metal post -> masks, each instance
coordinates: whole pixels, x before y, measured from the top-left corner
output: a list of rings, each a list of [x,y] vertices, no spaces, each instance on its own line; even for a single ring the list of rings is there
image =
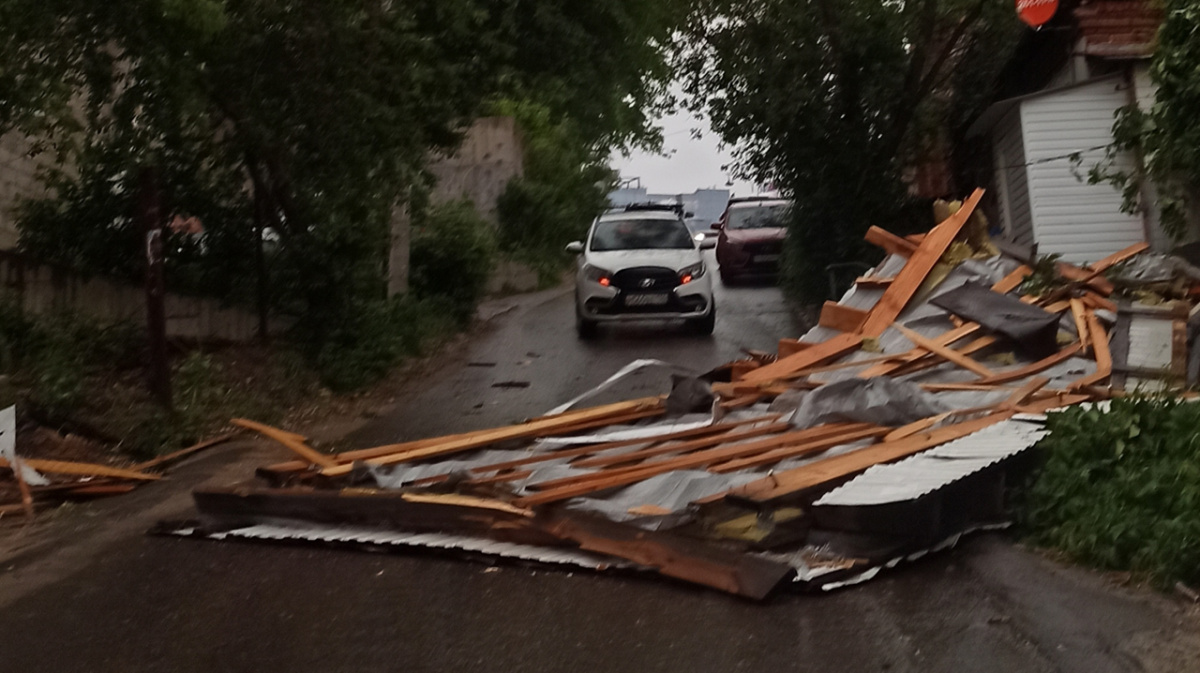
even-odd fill
[[[156,170],[148,167],[142,169],[139,178],[138,218],[145,233],[145,250],[147,265],[145,285],[146,299],[147,331],[149,358],[147,369],[149,389],[163,407],[169,410],[173,407],[166,339],[165,292],[163,261],[163,221]]]

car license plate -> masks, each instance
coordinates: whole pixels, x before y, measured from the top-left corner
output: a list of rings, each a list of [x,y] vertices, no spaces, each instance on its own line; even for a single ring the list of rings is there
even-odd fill
[[[630,294],[625,297],[625,306],[646,306],[665,305],[668,300],[668,295],[664,293],[653,293],[649,294]]]
[[[780,254],[764,254],[760,255],[754,255],[751,260],[755,263],[764,263],[777,262],[780,258]]]

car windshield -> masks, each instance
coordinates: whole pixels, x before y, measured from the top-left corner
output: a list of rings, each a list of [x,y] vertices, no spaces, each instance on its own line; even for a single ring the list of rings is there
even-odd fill
[[[607,251],[649,249],[690,249],[694,247],[692,237],[684,224],[676,220],[656,219],[631,219],[629,220],[609,220],[596,222],[591,241],[591,251]]]
[[[786,203],[767,203],[763,204],[750,204],[733,207],[729,211],[727,227],[734,230],[764,228],[781,228],[786,227],[788,213],[790,205]]]

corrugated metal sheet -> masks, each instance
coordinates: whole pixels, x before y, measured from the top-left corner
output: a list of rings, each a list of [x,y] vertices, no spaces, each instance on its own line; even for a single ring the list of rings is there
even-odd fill
[[[591,569],[634,568],[639,567],[622,559],[575,550],[501,542],[477,537],[439,533],[419,533],[348,526],[332,526],[316,524],[288,524],[277,523],[255,525],[224,531],[207,533],[202,536],[216,540],[235,538],[286,541],[328,542],[405,547],[419,547],[470,552],[551,564],[573,565]],[[179,536],[193,536],[198,533],[194,528],[184,527],[173,532]]]
[[[1065,260],[1073,262],[1094,261],[1144,239],[1142,219],[1121,212],[1121,194],[1108,184],[1089,185],[1086,181],[1086,170],[1105,159],[1105,147],[1113,142],[1111,130],[1115,111],[1128,103],[1125,79],[1107,78],[1098,81],[1051,92],[1022,101],[1020,111],[1029,187],[1029,199],[1034,233],[1041,252],[1061,254]],[[1078,153],[1083,162],[1075,169],[1067,155]]]
[[[895,463],[874,466],[844,485],[830,492],[815,502],[815,506],[854,506],[875,505],[912,500],[958,481],[1031,447],[1047,433],[1040,424],[1024,421],[1008,420],[958,440],[952,441],[925,452]]]

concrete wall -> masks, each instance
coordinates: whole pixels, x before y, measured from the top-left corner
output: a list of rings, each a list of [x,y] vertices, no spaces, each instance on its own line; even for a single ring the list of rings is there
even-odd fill
[[[16,300],[26,312],[37,314],[68,312],[80,314],[104,323],[131,322],[142,324],[145,319],[144,288],[97,277],[87,278],[67,269],[37,262],[17,254],[0,251],[0,297]],[[258,329],[257,317],[249,311],[223,307],[215,300],[168,294],[166,298],[167,332],[171,337],[210,341],[242,342],[255,339]],[[283,325],[273,322],[271,329],[276,332]]]
[[[434,157],[428,169],[438,180],[433,195],[434,203],[440,203],[465,198],[472,200],[480,214],[492,223],[496,222],[496,206],[498,198],[510,180],[523,174],[523,147],[515,120],[510,117],[489,117],[477,119],[467,133],[461,146],[453,156]]]
[[[0,136],[0,250],[10,250],[16,248],[17,232],[12,214],[13,208],[20,197],[36,196],[42,193],[42,188],[36,178],[37,162],[28,156],[29,146],[28,140],[23,136],[14,133]]]

